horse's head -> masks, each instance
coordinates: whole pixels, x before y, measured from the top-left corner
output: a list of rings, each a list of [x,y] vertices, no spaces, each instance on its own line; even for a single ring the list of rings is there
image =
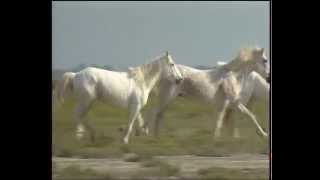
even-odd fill
[[[179,84],[183,79],[183,77],[180,71],[177,67],[171,56],[167,51],[165,55],[161,57],[163,63],[162,64],[163,69],[163,73],[167,75],[170,80],[176,82],[174,83]]]
[[[250,65],[252,71],[255,71],[265,78],[267,78],[269,75],[269,70],[267,64],[268,64],[268,60],[265,54],[265,52],[264,48],[251,48],[253,49],[249,49],[240,51],[239,56],[241,61],[246,63]]]

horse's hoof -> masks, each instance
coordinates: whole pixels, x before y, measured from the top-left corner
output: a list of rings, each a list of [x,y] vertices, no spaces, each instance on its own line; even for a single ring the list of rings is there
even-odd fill
[[[76,133],[76,139],[80,141],[81,140],[82,140],[84,136],[83,133]]]
[[[256,132],[258,135],[263,137],[264,138],[268,138],[268,134],[263,132],[261,132],[257,130],[256,131]]]
[[[129,139],[128,138],[124,138],[123,141],[124,144],[129,144]]]
[[[145,135],[148,136],[149,134],[149,129],[147,127],[145,130]]]
[[[256,133],[260,136],[262,136],[261,132],[257,130],[256,129]]]
[[[149,134],[149,129],[147,128],[142,128],[142,134],[146,136],[150,135]]]

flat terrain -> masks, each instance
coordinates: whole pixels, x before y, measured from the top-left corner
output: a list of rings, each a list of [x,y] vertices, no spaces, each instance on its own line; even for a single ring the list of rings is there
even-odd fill
[[[244,173],[256,170],[259,171],[261,177],[267,177],[268,173],[268,169],[269,165],[268,160],[266,155],[239,154],[231,156],[227,157],[204,157],[188,155],[182,156],[156,156],[152,158],[159,160],[167,163],[172,166],[179,168],[179,172],[173,177],[178,178],[201,178],[201,170],[216,168],[220,170],[219,168],[230,169],[236,169]],[[102,174],[108,172],[112,177],[123,178],[123,179],[133,177],[142,174],[147,173],[153,170],[158,167],[144,167],[143,162],[127,162],[122,159],[116,158],[89,159],[69,158],[62,158],[54,157],[53,161],[59,169],[58,172],[53,176],[59,180],[59,172],[64,168],[77,165],[82,169],[90,168],[98,173],[100,172]],[[143,177],[152,179],[152,175],[151,177]]]
[[[53,167],[55,179],[91,179],[95,177],[99,179],[114,179],[118,177],[142,178],[151,177],[199,177],[207,179],[268,179],[268,142],[257,135],[255,128],[251,121],[241,116],[236,116],[236,126],[239,127],[241,137],[237,139],[223,138],[213,139],[213,130],[215,123],[215,112],[213,108],[180,97],[170,105],[164,116],[164,121],[158,138],[150,136],[132,136],[129,145],[124,145],[121,141],[123,134],[118,128],[127,126],[127,111],[97,102],[93,106],[87,118],[97,131],[97,141],[92,144],[87,136],[81,142],[75,139],[75,128],[72,117],[73,108],[75,103],[72,99],[68,100],[62,105],[54,103],[52,124],[53,128]],[[255,112],[262,127],[269,129],[264,112],[265,105],[260,103],[254,103],[249,107]],[[144,117],[148,118],[148,110],[158,102],[152,97],[148,105],[143,111]],[[139,158],[125,161],[123,157],[129,153],[135,153]],[[101,172],[105,173],[102,177]]]

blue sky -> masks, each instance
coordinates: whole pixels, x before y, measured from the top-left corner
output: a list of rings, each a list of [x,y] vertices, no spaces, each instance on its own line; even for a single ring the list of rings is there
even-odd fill
[[[60,2],[52,2],[52,38],[53,56],[52,62],[53,68],[71,68],[81,64],[111,65],[117,67],[136,66],[147,62],[154,57],[158,56],[168,50],[177,63],[193,66],[200,65],[214,66],[219,60],[230,61],[241,47],[258,45],[269,50],[269,2],[252,2],[248,1],[238,2],[130,2]]]

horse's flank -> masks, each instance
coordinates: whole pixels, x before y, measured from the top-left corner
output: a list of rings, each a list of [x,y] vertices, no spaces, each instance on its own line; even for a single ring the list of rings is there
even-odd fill
[[[63,76],[62,81],[58,82],[56,86],[57,91],[56,94],[58,98],[61,102],[63,102],[67,95],[72,93],[73,87],[73,78],[75,77],[76,73],[71,72],[67,72],[63,74]]]

